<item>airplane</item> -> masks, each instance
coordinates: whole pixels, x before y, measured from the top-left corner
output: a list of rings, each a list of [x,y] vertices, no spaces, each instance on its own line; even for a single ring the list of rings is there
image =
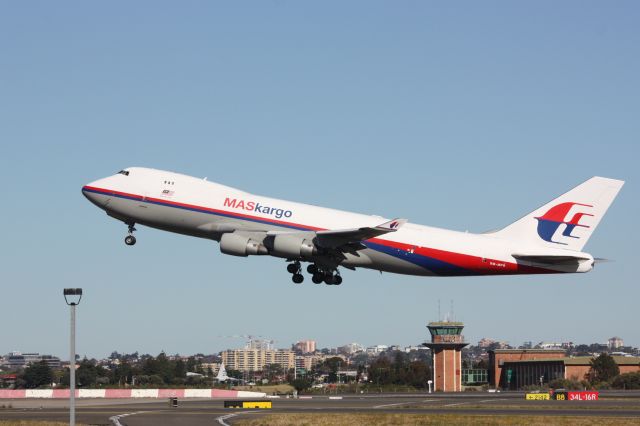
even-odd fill
[[[222,254],[238,256],[268,255],[285,259],[294,284],[303,283],[302,262],[308,262],[307,270],[314,284],[340,285],[343,281],[338,268],[366,268],[383,272],[423,276],[475,276],[521,274],[583,273],[592,270],[597,259],[582,249],[623,185],[625,181],[600,177],[592,177],[578,186],[500,230],[483,233],[460,232],[415,224],[401,218],[387,219],[260,196],[199,178],[151,168],[130,167],[108,177],[91,182],[82,188],[83,195],[110,216],[125,223],[129,229],[124,242],[131,247],[137,242],[134,233],[136,224],[176,233],[218,241]]]
[[[227,382],[225,381],[238,382],[242,380],[238,379],[228,376],[225,367],[222,363],[215,379],[217,381],[220,383]]]

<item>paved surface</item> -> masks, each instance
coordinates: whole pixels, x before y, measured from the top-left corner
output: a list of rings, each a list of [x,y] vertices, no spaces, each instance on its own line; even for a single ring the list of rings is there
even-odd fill
[[[464,394],[436,394],[347,395],[340,399],[331,399],[327,396],[315,396],[311,399],[273,399],[273,410],[246,410],[224,409],[222,400],[181,400],[177,408],[170,408],[165,400],[108,400],[102,399],[77,401],[77,421],[88,424],[101,425],[112,425],[110,418],[117,416],[122,425],[131,426],[166,425],[197,425],[230,424],[242,417],[278,413],[332,413],[383,412],[390,413],[447,414],[456,413],[492,415],[509,414],[513,415],[578,416],[640,417],[640,393],[616,393],[608,394],[598,401],[525,401],[522,393],[489,394],[485,393]],[[68,421],[68,400],[1,400],[0,405],[0,420],[15,419],[53,420]]]

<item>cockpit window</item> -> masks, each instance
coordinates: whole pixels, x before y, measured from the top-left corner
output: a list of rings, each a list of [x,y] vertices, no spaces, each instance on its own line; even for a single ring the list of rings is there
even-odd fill
[[[122,174],[126,176],[130,175],[129,174],[129,171],[123,170],[122,170],[118,172],[118,174]]]

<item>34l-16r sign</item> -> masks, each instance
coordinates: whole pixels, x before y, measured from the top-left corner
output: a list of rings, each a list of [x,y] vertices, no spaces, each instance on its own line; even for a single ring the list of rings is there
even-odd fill
[[[599,399],[599,393],[596,391],[570,391],[566,392],[557,392],[553,394],[553,399],[558,400],[581,401],[591,401]]]
[[[579,392],[567,392],[568,399],[571,400],[579,400],[583,401],[598,400],[599,398],[599,393],[596,391],[583,391]]]

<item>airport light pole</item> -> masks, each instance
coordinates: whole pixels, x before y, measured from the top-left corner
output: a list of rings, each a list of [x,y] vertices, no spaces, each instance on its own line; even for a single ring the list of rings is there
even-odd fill
[[[70,360],[69,364],[70,372],[70,413],[69,422],[70,426],[75,426],[75,363],[76,359],[75,348],[75,338],[76,306],[79,304],[82,297],[82,288],[65,288],[63,292],[66,304],[70,306]]]

